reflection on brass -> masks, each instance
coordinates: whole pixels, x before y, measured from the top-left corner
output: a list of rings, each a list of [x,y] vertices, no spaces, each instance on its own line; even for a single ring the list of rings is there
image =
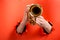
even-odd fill
[[[32,4],[29,10],[30,14],[28,16],[29,20],[30,18],[30,23],[34,25],[36,22],[36,18],[42,14],[42,9],[40,5],[36,4],[33,5]],[[35,18],[32,17],[33,15],[34,17]]]

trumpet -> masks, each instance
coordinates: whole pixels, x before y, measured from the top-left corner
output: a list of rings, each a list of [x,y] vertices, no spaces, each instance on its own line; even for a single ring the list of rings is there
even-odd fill
[[[30,14],[28,16],[29,20],[30,18],[30,23],[34,25],[35,23],[36,25],[36,18],[42,14],[42,10],[43,11],[41,6],[37,4],[33,4],[33,6],[32,4],[29,10]],[[34,19],[31,17],[34,16]]]

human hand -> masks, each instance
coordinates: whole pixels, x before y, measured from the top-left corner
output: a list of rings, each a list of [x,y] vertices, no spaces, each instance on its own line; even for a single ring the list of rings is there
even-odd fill
[[[52,28],[50,24],[41,16],[38,16],[36,19],[36,23],[43,28],[49,33],[50,33]]]

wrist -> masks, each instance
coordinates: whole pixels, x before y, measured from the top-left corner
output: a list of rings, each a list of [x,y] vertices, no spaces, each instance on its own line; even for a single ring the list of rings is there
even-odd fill
[[[50,33],[52,29],[52,27],[48,22],[47,24],[42,27],[46,30],[46,32]]]

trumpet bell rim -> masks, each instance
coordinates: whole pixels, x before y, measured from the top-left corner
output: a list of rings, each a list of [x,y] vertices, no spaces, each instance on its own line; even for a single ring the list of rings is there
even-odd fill
[[[31,15],[35,15],[33,16],[36,17],[42,14],[42,7],[37,4],[31,6],[29,11],[33,14]],[[40,9],[40,12],[37,14],[34,13],[32,9],[36,7]]]

